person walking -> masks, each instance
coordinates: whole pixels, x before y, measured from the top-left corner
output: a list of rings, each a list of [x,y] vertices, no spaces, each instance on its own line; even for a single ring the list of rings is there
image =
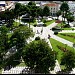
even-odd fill
[[[43,29],[42,27],[41,33],[42,35]]]
[[[51,36],[48,34],[48,38],[49,40]]]

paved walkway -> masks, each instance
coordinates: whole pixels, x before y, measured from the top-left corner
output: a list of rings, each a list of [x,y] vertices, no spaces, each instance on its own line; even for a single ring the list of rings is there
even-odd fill
[[[63,30],[59,32],[57,33],[75,33],[75,30]]]

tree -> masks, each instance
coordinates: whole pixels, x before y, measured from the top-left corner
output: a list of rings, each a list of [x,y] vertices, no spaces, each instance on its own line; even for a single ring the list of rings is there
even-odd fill
[[[6,18],[7,26],[7,27],[11,27],[13,22],[14,17],[15,18],[13,10],[6,10],[4,13]],[[12,15],[14,16],[11,16]]]
[[[16,44],[16,48],[19,50],[23,50],[22,49],[27,43],[27,39],[31,36],[33,35],[32,29],[30,29],[26,26],[21,26],[16,29],[15,30],[13,34],[10,39],[10,42],[12,46],[15,46]]]
[[[29,11],[30,16],[32,16],[34,20],[34,17],[36,17],[37,10],[36,12],[37,8],[37,7],[35,3],[31,1],[30,1],[27,6],[28,7],[30,12]]]
[[[22,55],[26,65],[30,67],[30,68],[35,70],[35,73],[48,73],[49,71],[49,67],[53,68],[55,66],[55,62],[54,51],[52,51],[48,44],[45,40],[35,40],[37,41],[33,41],[26,45],[26,46],[23,51],[23,54]]]
[[[15,50],[15,54],[10,53],[12,54],[7,58],[6,58],[4,62],[6,62],[4,64],[5,66],[10,65],[15,66],[21,62],[20,60],[22,55],[23,47],[25,47],[27,43],[27,39],[31,36],[33,36],[33,34],[32,29],[30,29],[26,26],[22,25],[24,26],[21,26],[14,30],[14,32],[10,38],[10,43],[9,41],[10,47],[10,49],[15,46],[16,47]],[[17,48],[17,52],[16,50]]]
[[[73,51],[67,51],[67,53],[66,51],[61,59],[61,65],[65,65],[67,71],[71,71],[73,67],[74,69],[75,65],[75,52]]]
[[[50,15],[50,11],[48,6],[45,6],[43,9],[43,15],[47,17],[48,16]]]
[[[2,65],[4,59],[3,56],[4,56],[8,49],[8,35],[7,37],[8,28],[6,26],[2,26],[1,28],[0,26],[0,67],[1,69]]]
[[[74,16],[72,16],[72,15],[69,11],[66,15],[66,16],[68,23],[69,26],[69,22],[73,22],[74,20]]]
[[[57,20],[60,15],[61,15],[61,11],[60,10],[56,13],[57,16]]]
[[[65,13],[66,15],[69,10],[69,7],[67,3],[65,1],[61,4],[60,9],[62,11],[62,15],[66,16],[65,15]],[[64,20],[65,22],[65,18],[64,16]]]
[[[37,9],[37,16],[41,16],[43,19],[43,9],[39,7]]]

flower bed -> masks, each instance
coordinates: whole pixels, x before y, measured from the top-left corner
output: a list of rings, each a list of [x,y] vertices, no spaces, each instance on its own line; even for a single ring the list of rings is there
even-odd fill
[[[75,36],[66,34],[62,34],[60,35],[68,36],[74,38],[75,38]]]
[[[58,48],[64,52],[66,52],[68,50],[64,47],[62,47],[57,45]]]

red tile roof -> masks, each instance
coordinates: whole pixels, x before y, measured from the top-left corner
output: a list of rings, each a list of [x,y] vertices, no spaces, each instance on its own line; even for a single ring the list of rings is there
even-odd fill
[[[46,4],[44,5],[51,6],[58,6],[58,4],[54,3],[48,3],[50,4]]]

